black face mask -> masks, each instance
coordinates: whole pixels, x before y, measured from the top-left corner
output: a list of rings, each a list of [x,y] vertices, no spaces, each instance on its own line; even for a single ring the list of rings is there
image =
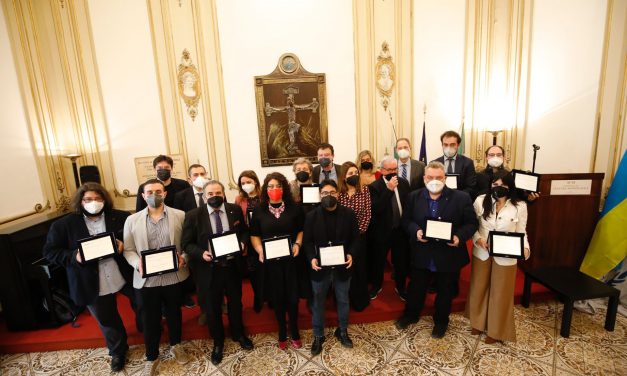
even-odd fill
[[[320,203],[323,208],[328,209],[335,207],[337,204],[337,198],[333,196],[329,195],[329,196],[322,197]]]
[[[373,166],[372,162],[366,161],[361,163],[361,169],[364,170],[370,170],[374,167]]]
[[[495,186],[497,187],[492,187],[491,192],[492,190],[492,197],[495,197],[493,198],[498,199],[504,197],[508,197],[509,195],[509,190],[507,187],[501,186]]]
[[[319,161],[320,166],[324,168],[328,167],[331,163],[331,159],[330,158],[322,157],[324,158],[319,158],[318,163]]]
[[[353,175],[347,178],[346,179],[346,183],[351,186],[355,186],[358,184],[359,180],[359,175]]]
[[[385,179],[389,181],[390,180],[394,177],[398,175],[395,173],[389,173],[391,174],[384,175]]]
[[[299,182],[303,183],[307,181],[309,178],[309,173],[305,171],[300,171],[296,173],[296,178]]]
[[[211,207],[215,209],[219,208],[224,202],[224,198],[221,196],[213,196],[207,199],[207,204]]]
[[[171,178],[171,171],[166,169],[158,169],[157,172],[157,178],[161,181],[165,181]]]

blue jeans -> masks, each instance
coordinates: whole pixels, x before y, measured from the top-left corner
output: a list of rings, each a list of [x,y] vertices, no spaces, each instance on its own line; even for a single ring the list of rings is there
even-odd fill
[[[313,300],[313,315],[312,319],[313,331],[314,336],[324,336],[325,308],[325,304],[329,287],[333,282],[337,304],[338,323],[339,328],[344,330],[348,327],[349,304],[349,296],[350,278],[343,281],[337,278],[336,270],[332,270],[323,278],[319,281],[312,280]]]

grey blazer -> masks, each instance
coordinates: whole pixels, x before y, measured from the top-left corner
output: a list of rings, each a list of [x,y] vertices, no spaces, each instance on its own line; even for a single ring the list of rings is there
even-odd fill
[[[133,283],[134,289],[141,289],[147,279],[141,277],[139,272],[140,252],[149,248],[146,230],[146,220],[148,213],[148,207],[128,217],[124,226],[124,250],[123,254],[127,261],[134,268]],[[176,246],[178,252],[182,252],[181,245],[181,236],[185,213],[180,210],[166,206],[170,237],[171,244]],[[183,281],[190,275],[186,264],[181,268],[177,272],[179,280]]]

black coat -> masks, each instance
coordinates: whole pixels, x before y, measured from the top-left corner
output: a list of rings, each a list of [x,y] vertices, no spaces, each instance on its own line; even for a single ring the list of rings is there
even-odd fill
[[[477,196],[477,180],[475,167],[472,159],[460,154],[456,156],[454,173],[459,175],[458,190],[464,191],[469,194],[473,201]],[[434,160],[445,164],[444,155]]]
[[[181,244],[183,251],[189,255],[190,261],[198,264],[197,269],[197,283],[199,289],[209,289],[213,273],[211,272],[215,266],[214,262],[206,262],[202,257],[204,251],[208,250],[208,242],[209,236],[213,234],[207,205],[203,205],[186,213],[182,231]],[[226,213],[230,230],[236,232],[240,242],[246,244],[249,239],[248,229],[243,216],[241,208],[237,205],[228,203],[224,203]],[[237,257],[241,257],[240,253]]]
[[[381,239],[385,239],[392,230],[392,224],[393,212],[391,200],[394,194],[394,191],[389,190],[382,176],[367,186],[371,193],[372,210],[370,230],[375,238]],[[405,202],[410,190],[409,184],[403,178],[398,178],[399,183],[397,187],[401,204],[403,208],[403,213],[405,210]]]
[[[87,305],[93,303],[99,295],[99,274],[97,262],[79,264],[76,260],[78,245],[77,241],[90,236],[83,214],[72,213],[54,222],[47,235],[47,239],[43,249],[43,255],[49,262],[66,268],[70,297],[78,305]],[[130,213],[113,209],[105,214],[106,231],[115,233],[117,239],[122,240],[124,224]],[[122,275],[127,282],[132,283],[132,269],[121,254],[115,254],[115,259]]]
[[[352,255],[357,244],[357,239],[359,235],[359,231],[355,213],[350,209],[338,204],[334,214],[337,215],[336,222],[335,235],[335,239],[329,239],[326,228],[324,211],[325,209],[319,206],[308,213],[305,220],[303,238],[303,248],[306,255],[311,276],[313,280],[319,281],[331,273],[333,269],[325,269],[318,271],[311,270],[311,261],[317,257],[316,250],[316,246],[328,244],[329,241],[339,241],[343,243],[346,253]],[[340,265],[336,270],[339,279],[344,280],[350,277],[352,270]]]
[[[433,259],[437,271],[450,272],[457,271],[470,262],[466,245],[466,241],[471,238],[478,228],[478,221],[470,197],[467,193],[445,187],[439,202],[439,217],[444,221],[453,222],[453,232],[460,240],[458,247],[449,246],[445,240],[430,240],[426,243],[418,242],[416,235],[419,229],[425,231],[427,219],[431,217],[427,198],[428,192],[425,188],[411,193],[407,199],[402,220],[403,227],[409,236],[411,251],[411,265],[415,268],[427,268]]]
[[[173,206],[175,208],[183,211],[187,213],[192,210],[198,208],[197,202],[198,198],[196,190],[191,186],[181,191],[176,193]]]

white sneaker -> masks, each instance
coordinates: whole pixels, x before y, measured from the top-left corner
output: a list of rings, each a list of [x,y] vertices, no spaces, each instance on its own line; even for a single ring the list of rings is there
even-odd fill
[[[184,348],[182,344],[181,345],[180,343],[170,347],[170,353],[174,358],[177,363],[181,365],[187,364],[190,360],[190,359]]]
[[[157,361],[150,361],[146,360],[144,363],[144,367],[141,372],[139,376],[151,376],[156,375],[157,363]]]

